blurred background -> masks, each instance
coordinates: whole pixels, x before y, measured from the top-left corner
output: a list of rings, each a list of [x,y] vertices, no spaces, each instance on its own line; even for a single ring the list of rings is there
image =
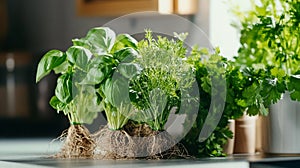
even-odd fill
[[[54,92],[57,77],[53,74],[43,79],[40,83],[36,84],[35,79],[37,64],[43,55],[48,51],[52,49],[58,49],[64,51],[70,46],[72,38],[79,38],[84,36],[90,28],[103,25],[127,13],[149,10],[161,12],[163,15],[146,16],[142,15],[140,16],[136,15],[125,19],[118,25],[117,32],[132,32],[147,28],[144,23],[148,23],[155,27],[168,31],[170,25],[165,21],[177,23],[168,14],[176,14],[183,17],[201,28],[208,37],[213,46],[219,46],[223,55],[231,59],[236,53],[238,46],[238,33],[230,24],[235,20],[229,10],[230,6],[227,2],[220,0],[110,0],[33,0],[0,0],[0,138],[23,137],[57,137],[62,131],[68,127],[68,122],[62,114],[57,115],[56,111],[52,109],[48,103]],[[194,34],[190,34],[195,43],[209,43],[198,36],[196,31]],[[188,25],[178,24],[178,27],[181,32],[190,32]],[[247,8],[247,3],[241,5]],[[237,3],[242,3],[237,0],[233,0]],[[123,1],[127,1],[125,6]]]

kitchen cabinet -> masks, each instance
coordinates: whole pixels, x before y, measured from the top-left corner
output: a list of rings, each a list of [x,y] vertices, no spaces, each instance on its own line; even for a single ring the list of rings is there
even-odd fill
[[[172,14],[189,15],[197,13],[198,9],[198,0],[188,0],[190,1],[182,0],[77,0],[76,2],[77,14],[80,16],[119,16],[135,12],[154,11],[165,14]]]

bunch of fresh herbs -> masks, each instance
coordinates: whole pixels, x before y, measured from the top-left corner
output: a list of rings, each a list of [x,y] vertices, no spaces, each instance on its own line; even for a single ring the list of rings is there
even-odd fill
[[[238,55],[235,59],[236,63],[243,68],[252,67],[245,71],[251,70],[254,73],[258,73],[261,82],[260,84],[263,89],[261,89],[260,94],[265,106],[275,103],[280,99],[282,94],[289,90],[292,100],[300,100],[299,83],[300,85],[299,72],[300,50],[299,44],[300,38],[299,34],[300,28],[299,20],[300,12],[300,5],[298,0],[283,0],[277,1],[273,0],[269,1],[265,0],[261,0],[258,4],[253,2],[253,8],[250,12],[242,13],[235,12],[242,19],[239,27],[241,34],[240,40],[241,46],[238,51]],[[256,89],[259,85],[253,86],[252,90]]]
[[[130,97],[134,106],[139,110],[138,116],[134,118],[139,122],[146,122],[153,130],[160,131],[165,129],[165,125],[173,108],[177,114],[181,106],[181,103],[188,99],[193,99],[190,97],[188,98],[185,94],[187,90],[191,89],[195,80],[193,75],[192,68],[189,64],[186,63],[186,48],[184,45],[184,40],[187,34],[175,34],[175,39],[169,39],[166,37],[157,36],[156,40],[152,35],[152,33],[149,29],[146,33],[146,39],[139,42],[138,46],[138,50],[141,57],[136,59],[136,62],[143,67],[142,73],[131,80],[130,89]]]

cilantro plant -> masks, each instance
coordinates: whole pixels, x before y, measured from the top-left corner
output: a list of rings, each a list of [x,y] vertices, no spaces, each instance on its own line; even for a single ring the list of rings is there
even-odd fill
[[[241,19],[240,29],[241,35],[240,41],[241,45],[236,58],[236,63],[243,68],[248,67],[253,67],[248,69],[252,71],[251,73],[247,73],[248,75],[257,73],[259,79],[257,84],[252,86],[252,90],[256,89],[259,93],[263,101],[265,106],[275,103],[280,99],[282,94],[289,90],[292,100],[300,100],[299,88],[298,88],[300,80],[298,75],[299,73],[300,49],[299,44],[300,38],[299,34],[300,28],[299,15],[300,17],[300,6],[298,0],[281,0],[279,1],[271,0],[272,1],[262,0],[257,4],[253,2],[253,9],[246,13],[241,13],[235,12]],[[261,87],[260,91],[255,88]],[[250,94],[250,91],[244,94]]]
[[[231,133],[227,126],[228,120],[232,114],[228,114],[220,108],[220,104],[225,101],[226,95],[226,83],[222,82],[226,77],[226,60],[220,56],[217,49],[215,54],[210,54],[207,49],[199,49],[196,45],[192,50],[187,62],[193,66],[195,70],[195,74],[199,89],[200,100],[199,105],[197,116],[189,116],[192,117],[196,117],[196,121],[183,140],[181,141],[188,150],[190,154],[197,157],[218,156],[224,156],[222,145],[226,143],[228,138],[232,137],[232,131]],[[203,129],[209,129],[210,126],[213,130],[211,134],[205,139],[199,139],[199,136]],[[211,125],[216,118],[212,117],[209,118],[209,113],[221,113],[222,113],[220,120],[217,124],[217,126]],[[189,118],[185,121],[184,126],[191,122],[193,118]],[[212,102],[212,97],[219,99],[215,102],[219,102],[219,104]],[[219,88],[224,88],[223,92],[220,92]],[[206,123],[208,127],[204,128]],[[216,109],[212,111],[209,109]],[[209,121],[207,124],[205,121]]]
[[[228,138],[232,138],[233,134],[228,127],[228,120],[240,118],[247,109],[248,115],[256,115],[259,113],[264,115],[268,114],[265,108],[265,100],[261,95],[261,93],[266,91],[263,88],[263,82],[267,82],[261,79],[262,76],[267,76],[266,72],[262,70],[257,71],[252,68],[248,68],[243,70],[233,62],[219,55],[219,49],[216,49],[214,54],[210,54],[207,49],[199,49],[194,47],[187,61],[195,68],[196,79],[199,87],[200,101],[200,105],[196,121],[192,128],[182,142],[189,150],[190,154],[198,157],[209,156],[223,156],[227,155],[223,151],[223,145],[227,142]],[[215,118],[208,117],[210,113],[216,113],[221,111],[222,115],[216,127],[213,125],[209,125]],[[213,131],[206,140],[199,139],[199,135],[204,129],[208,129],[209,127],[213,128]],[[220,104],[214,103],[212,99],[216,99],[216,96]],[[224,110],[219,107],[222,102],[224,102]],[[209,120],[208,127],[204,125],[207,120]],[[218,111],[210,111],[210,109],[215,109]],[[222,83],[222,79],[227,81]],[[191,119],[185,122],[191,122]]]

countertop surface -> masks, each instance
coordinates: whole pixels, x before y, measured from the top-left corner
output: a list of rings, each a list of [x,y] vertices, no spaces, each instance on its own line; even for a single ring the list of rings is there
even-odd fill
[[[84,167],[88,168],[93,167],[107,167],[111,168],[116,167],[148,167],[146,168],[155,167],[170,167],[174,168],[179,167],[195,167],[212,168],[216,167],[221,168],[247,168],[251,167],[256,168],[275,168],[296,167],[300,167],[300,156],[277,156],[256,154],[254,155],[234,155],[226,157],[214,158],[207,158],[184,160],[185,159],[177,160],[106,160],[73,159],[54,159],[50,157],[58,151],[61,145],[60,141],[54,141],[50,139],[0,139],[0,167],[36,168],[53,167]]]

